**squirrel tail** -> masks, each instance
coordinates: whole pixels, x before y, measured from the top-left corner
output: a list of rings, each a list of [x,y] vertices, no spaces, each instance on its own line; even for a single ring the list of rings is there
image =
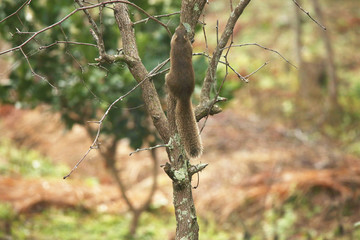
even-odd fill
[[[203,148],[202,149],[202,144],[198,128],[190,99],[186,101],[178,101],[176,107],[176,122],[177,128],[187,153],[190,157],[195,158],[201,156]]]

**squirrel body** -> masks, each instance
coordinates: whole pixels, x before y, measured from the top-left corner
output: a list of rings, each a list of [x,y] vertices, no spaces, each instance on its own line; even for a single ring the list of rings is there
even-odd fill
[[[195,87],[195,76],[192,64],[192,48],[191,43],[187,36],[187,32],[182,23],[177,28],[171,40],[170,63],[170,71],[165,78],[167,87],[169,92],[176,100],[175,119],[178,132],[185,148],[185,150],[190,157],[199,157],[202,153],[202,145],[191,101],[191,96]]]

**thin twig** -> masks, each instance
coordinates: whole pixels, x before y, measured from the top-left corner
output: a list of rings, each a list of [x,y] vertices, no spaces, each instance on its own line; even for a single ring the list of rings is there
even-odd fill
[[[201,89],[200,98],[200,104],[204,104],[210,100],[211,91],[212,87],[216,81],[216,70],[224,48],[227,44],[232,34],[236,23],[238,19],[241,15],[246,7],[250,2],[252,0],[241,0],[230,15],[227,21],[224,31],[223,31],[215,49],[212,55],[210,64],[208,67],[204,81]]]
[[[84,3],[92,6],[93,5],[95,4],[84,0],[81,1]],[[109,9],[114,10],[114,9],[115,8],[111,7],[105,5],[101,7]],[[99,4],[99,1],[98,2]]]
[[[256,73],[257,72],[266,65],[270,63],[268,62],[266,62],[258,68],[258,69],[251,73],[245,76],[243,76],[234,69],[230,64],[223,61],[219,60],[219,64],[220,63],[224,65],[227,65],[238,77],[240,79],[246,83],[250,82],[248,81],[249,77]],[[210,56],[208,54],[204,53],[193,53],[193,56],[204,56],[208,58],[210,58]]]
[[[233,5],[232,0],[229,0],[230,8],[230,12],[233,12]],[[233,42],[234,35],[232,33],[231,38],[231,42]]]
[[[151,19],[158,23],[165,28],[169,35],[169,36],[173,36],[172,35],[169,29],[166,24],[163,23],[149,14],[144,10],[136,5],[130,2],[124,1],[121,2],[131,5],[132,6],[133,6],[146,15]]]
[[[221,90],[223,86],[228,75],[228,68],[229,64],[228,62],[228,58],[227,58],[230,51],[231,47],[233,43],[231,40],[229,47],[228,47],[225,56],[224,54],[225,64],[225,74],[221,84],[217,92],[216,91],[216,96],[214,98],[215,101],[213,101],[208,110],[208,112],[206,116],[205,120],[201,129],[200,130],[200,134],[201,134],[206,125],[208,119],[210,115],[211,110],[215,104],[216,102],[216,100],[219,96]]]
[[[239,73],[229,64],[228,63],[229,68],[238,76],[238,78],[247,83],[248,83],[248,80]],[[211,57],[206,53],[193,53],[193,56],[204,56],[208,58],[210,61]],[[224,65],[228,64],[227,63],[223,61],[219,60],[218,62]]]
[[[99,19],[100,31],[100,35],[103,40],[104,27],[103,20],[103,11],[104,7],[103,5],[99,7]],[[100,2],[99,0],[97,1]]]
[[[158,18],[167,17],[175,15],[180,14],[180,11],[172,13],[169,14],[165,14],[153,16],[154,18]],[[150,18],[148,17],[149,18],[142,19],[133,23],[133,25],[139,24],[144,22],[148,22]]]
[[[96,44],[88,43],[79,42],[71,41],[57,41],[53,43],[48,45],[42,46],[39,47],[39,50],[43,50],[54,46],[54,45],[61,44],[67,44],[78,45],[82,45],[96,47],[98,46]]]
[[[71,57],[79,67],[81,71],[81,76],[80,78],[85,87],[94,97],[96,99],[100,102],[101,102],[100,98],[89,88],[85,82],[84,77],[83,79],[84,68],[74,55],[69,51],[68,45],[69,41],[68,38],[61,25],[58,26],[60,27],[62,34],[63,34],[66,41],[65,42],[65,53]],[[95,47],[97,46],[95,45],[94,45]],[[82,45],[81,43],[80,45]]]
[[[130,153],[129,152],[129,156],[131,156],[135,153],[142,151],[151,150],[162,147],[168,147],[171,145],[169,144],[158,144],[160,145],[152,146],[153,147],[139,149],[139,148],[134,151]]]
[[[202,27],[205,43],[205,51],[207,51],[203,54],[207,54],[204,56],[207,56],[208,60],[208,64],[210,67],[211,59],[209,55],[209,50],[206,31],[205,25],[206,27],[205,18],[205,14],[203,14],[203,22]],[[195,55],[194,52],[193,55]]]
[[[253,46],[257,46],[264,49],[265,50],[273,52],[277,54],[285,61],[292,66],[297,69],[297,67],[288,60],[281,54],[277,51],[267,47],[265,47],[257,43],[246,43],[244,44],[239,44],[225,47],[222,49],[226,49],[230,47],[236,47]]]
[[[30,4],[31,0],[28,0],[22,4],[15,12],[9,15],[0,21],[0,23],[4,22],[4,21],[13,16],[17,14],[21,9],[25,7],[25,6]]]
[[[21,34],[33,34],[37,32],[20,31],[19,29],[18,29],[17,28],[15,33],[20,35]]]
[[[248,81],[249,77],[256,73],[265,66],[269,63],[269,62],[270,61],[266,62],[257,69],[256,70],[249,74],[244,77],[248,83]]]
[[[89,22],[92,27],[90,30],[91,33],[97,44],[99,51],[100,56],[104,57],[106,54],[105,45],[103,39],[101,29],[100,31],[97,25],[87,9],[84,9],[83,11],[86,16],[87,17]],[[84,7],[84,5],[79,1],[81,0],[75,0],[75,1],[80,7]],[[101,14],[102,5],[100,6],[99,7],[99,14]],[[100,19],[100,23],[102,21],[101,17]]]
[[[302,8],[299,3],[295,0],[292,0],[299,9],[306,14],[307,14],[309,18],[324,30],[326,30],[326,27],[321,24],[311,16],[309,12]]]
[[[75,61],[75,62],[79,67],[81,71],[81,76],[80,78],[82,82],[85,87],[91,94],[94,98],[98,100],[98,102],[102,102],[102,101],[91,89],[86,83],[84,79],[83,75],[85,71],[84,72],[84,68],[81,64],[75,57],[75,56],[68,51],[65,52]]]
[[[89,66],[93,66],[98,68],[104,71],[105,71],[105,79],[108,77],[109,71],[106,67],[102,66],[99,62],[95,63],[88,63]]]
[[[245,77],[244,77],[239,73],[229,64],[227,66],[236,74],[238,78],[246,83],[248,83],[248,79]],[[222,61],[218,61],[221,63],[222,63]]]
[[[219,43],[218,31],[219,29],[219,20],[217,20],[216,25],[216,38],[217,46]]]
[[[32,74],[37,77],[38,77],[49,84],[50,86],[56,90],[58,90],[55,86],[50,83],[45,77],[38,74],[34,71],[31,65],[28,57],[25,53],[21,47],[20,50],[25,58]]]

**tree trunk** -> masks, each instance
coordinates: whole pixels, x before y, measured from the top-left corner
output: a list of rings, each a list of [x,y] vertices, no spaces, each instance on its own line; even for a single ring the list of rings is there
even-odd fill
[[[328,104],[327,108],[329,112],[330,111],[335,110],[339,108],[338,99],[338,78],[336,73],[336,69],[334,61],[334,54],[331,39],[329,35],[329,30],[321,30],[322,37],[325,45],[326,55],[326,60],[327,74],[329,79],[328,84]],[[319,3],[318,4],[318,0],[313,0],[313,3],[315,11],[319,20],[322,24],[325,24],[324,14],[323,13]]]
[[[303,62],[302,51],[302,46],[303,48],[302,40],[301,35],[302,37],[302,26],[301,13],[299,8],[294,4],[294,13],[295,11],[294,20],[295,40],[295,52],[297,63],[299,67],[298,74],[298,102],[299,102],[304,98],[306,97],[306,92],[307,90],[302,80],[303,80],[302,74],[303,70],[304,60]],[[301,4],[300,0],[296,1],[300,4]]]
[[[170,162],[166,163],[164,170],[172,180],[173,190],[173,202],[175,209],[175,213],[177,225],[176,230],[176,240],[185,239],[190,239],[197,240],[198,238],[199,229],[192,193],[191,179],[192,175],[190,171],[190,163],[180,139],[176,126],[175,117],[176,99],[169,95],[168,100],[168,118],[171,134],[174,138],[170,140],[173,146],[172,151],[168,151]]]
[[[186,175],[182,176],[184,181],[173,181],[173,191],[174,189],[173,195],[176,217],[177,224],[176,231],[176,239],[198,239],[199,227],[197,221],[197,217],[194,203],[192,195],[192,191],[191,178],[188,174],[184,174]],[[187,165],[188,164],[184,163],[183,173],[187,173]]]

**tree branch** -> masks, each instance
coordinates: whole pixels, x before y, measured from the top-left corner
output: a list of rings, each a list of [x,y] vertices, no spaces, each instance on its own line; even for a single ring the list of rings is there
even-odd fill
[[[206,163],[199,163],[201,164],[193,165],[190,166],[188,172],[189,170],[189,175],[192,176],[192,175],[201,171],[207,167],[209,165]]]
[[[232,12],[228,20],[225,28],[220,38],[219,42],[214,51],[212,59],[208,69],[206,75],[201,92],[201,104],[206,104],[210,99],[211,87],[215,81],[215,75],[218,63],[220,59],[222,53],[229,39],[233,32],[233,30],[238,19],[244,10],[251,0],[242,0],[235,8]]]
[[[21,9],[25,7],[25,6],[30,4],[31,0],[28,0],[22,4],[15,12],[9,15],[0,21],[0,23],[4,22],[4,21],[13,16],[17,14]]]
[[[48,45],[41,46],[40,45],[39,50],[43,50],[54,46],[58,44],[65,44],[82,45],[94,47],[97,47],[97,45],[90,43],[79,42],[69,41],[57,41],[53,43]]]
[[[326,30],[326,27],[321,24],[311,16],[309,12],[302,8],[300,4],[295,0],[292,0],[298,8],[302,11],[314,22],[320,27],[324,30]]]
[[[265,50],[273,52],[280,56],[283,60],[292,66],[297,69],[297,67],[293,64],[280,53],[277,51],[267,47],[265,47],[257,43],[245,43],[243,44],[237,44],[226,47],[223,48],[223,50],[232,47],[230,48],[236,47],[253,46],[257,46]]]
[[[158,18],[167,17],[175,15],[180,14],[180,11],[176,12],[167,14],[158,15],[154,16],[153,17],[157,19]],[[148,22],[150,18],[149,17],[135,22],[133,23],[134,25],[138,24],[146,22],[144,23],[147,23]]]
[[[120,31],[122,36],[122,42],[124,55],[134,60],[131,63],[127,62],[130,71],[134,78],[139,82],[149,75],[139,56],[135,38],[135,33],[133,28],[133,24],[130,18],[126,4],[119,3],[115,5],[114,15]],[[168,122],[164,112],[161,105],[160,100],[154,85],[151,79],[147,79],[141,86],[143,99],[147,110],[152,119],[155,126],[164,142],[167,143],[170,139]]]
[[[97,43],[101,59],[102,58],[106,58],[106,54],[104,41],[103,40],[102,33],[99,29],[97,25],[91,16],[88,10],[86,9],[83,10],[89,22],[92,27],[92,32],[91,32]],[[80,7],[84,7],[84,5],[79,1],[81,0],[75,0],[75,1]]]

